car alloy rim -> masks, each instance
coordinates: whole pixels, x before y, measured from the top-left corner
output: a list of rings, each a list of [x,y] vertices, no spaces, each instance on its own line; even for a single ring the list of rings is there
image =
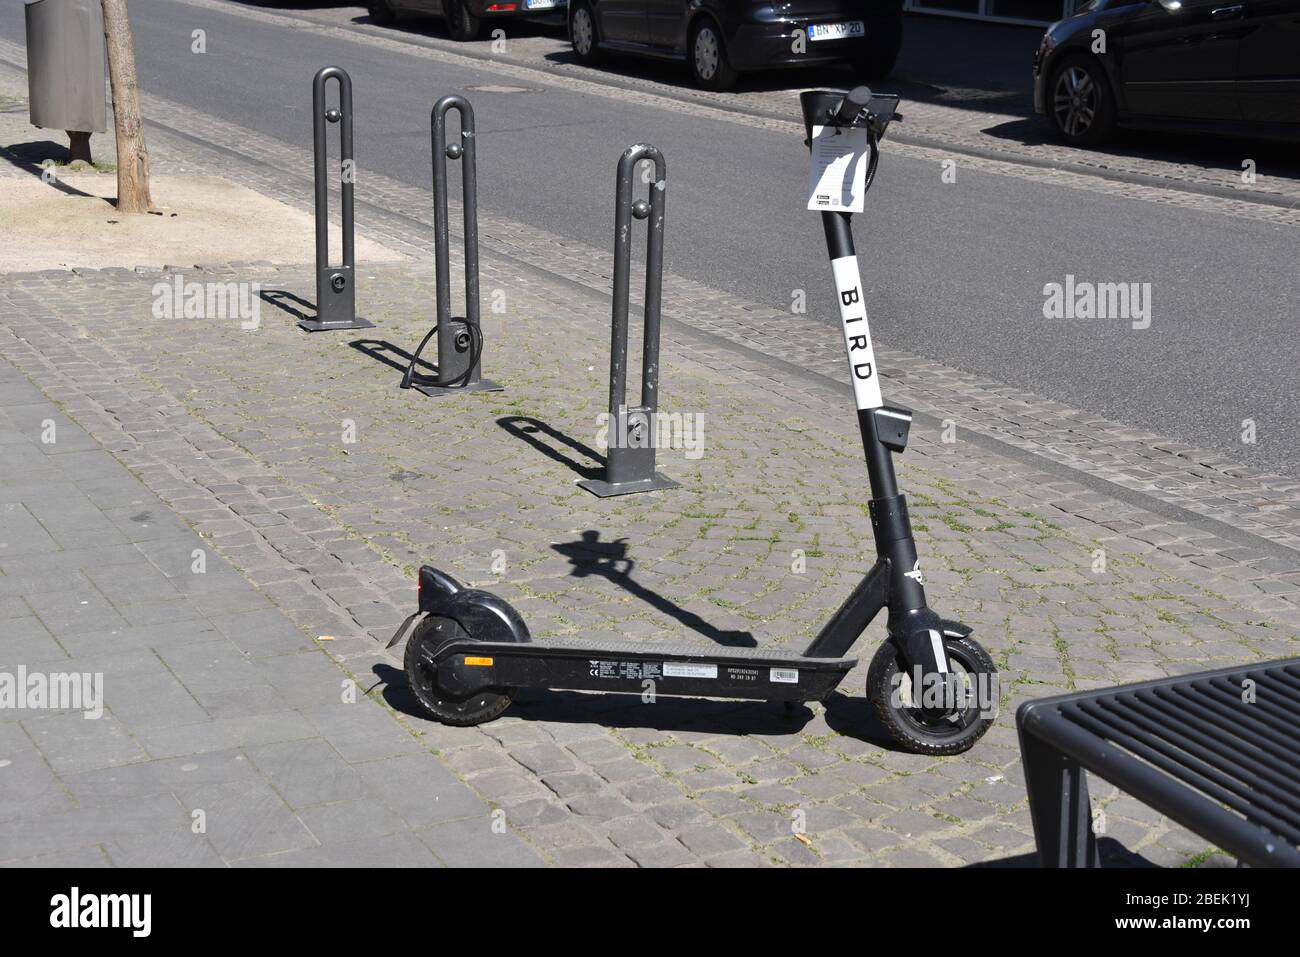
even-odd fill
[[[1059,76],[1054,93],[1054,113],[1059,127],[1067,136],[1079,136],[1086,132],[1093,123],[1098,104],[1098,88],[1088,71],[1079,66],[1070,66]]]
[[[696,69],[701,78],[710,80],[717,71],[719,59],[719,46],[717,38],[709,27],[703,27],[697,34],[695,43],[694,58]]]
[[[593,39],[593,32],[591,18],[586,8],[580,8],[574,12],[574,33],[575,45],[579,53],[585,55],[591,50]]]

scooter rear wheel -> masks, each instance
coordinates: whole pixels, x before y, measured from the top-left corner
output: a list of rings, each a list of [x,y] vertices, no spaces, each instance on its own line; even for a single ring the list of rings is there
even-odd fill
[[[886,730],[898,743],[911,752],[934,755],[951,755],[969,750],[992,724],[991,703],[983,700],[978,691],[989,689],[996,695],[996,668],[986,651],[973,639],[945,637],[945,646],[953,675],[965,686],[968,697],[963,707],[946,709],[918,707],[913,695],[912,682],[906,663],[891,640],[884,642],[874,656],[868,671],[867,695]]]
[[[438,721],[447,725],[463,727],[474,726],[494,719],[502,714],[512,702],[515,689],[498,687],[486,688],[460,699],[449,696],[439,686],[437,668],[432,659],[437,646],[444,640],[435,632],[441,619],[430,616],[419,624],[407,642],[404,663],[408,684],[422,708]]]

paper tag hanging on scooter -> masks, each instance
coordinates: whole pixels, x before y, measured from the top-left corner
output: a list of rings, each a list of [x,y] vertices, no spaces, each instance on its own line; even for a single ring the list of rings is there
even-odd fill
[[[866,129],[846,129],[814,125],[812,132],[811,149],[811,165],[807,209],[815,211],[836,211],[859,213],[864,210],[865,182],[869,146]]]

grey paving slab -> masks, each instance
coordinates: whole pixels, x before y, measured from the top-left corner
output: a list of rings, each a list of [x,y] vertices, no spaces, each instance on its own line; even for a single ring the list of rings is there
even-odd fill
[[[366,798],[298,808],[298,817],[317,840],[323,845],[346,843],[365,838],[377,838],[408,830],[406,822],[379,800],[367,795]]]
[[[176,796],[190,814],[202,813],[208,839],[226,861],[317,846],[317,842],[266,781],[256,780],[207,784],[180,788]]]
[[[449,822],[418,830],[417,834],[443,864],[450,867],[537,867],[543,864],[515,834],[507,830],[493,830],[490,823],[485,827],[481,820]]]
[[[94,718],[90,712],[72,711],[26,718],[23,722],[24,729],[56,773],[69,773],[124,764],[143,759],[146,755],[127,727],[110,713]]]
[[[245,859],[238,862],[238,866],[261,867],[316,867],[331,868],[343,866],[355,867],[398,868],[440,867],[440,863],[431,851],[420,842],[412,840],[405,834],[365,838],[346,843],[330,844],[284,853]]]
[[[490,824],[491,818],[490,810],[473,791],[442,766],[413,755],[366,762],[357,766],[369,792],[377,796],[414,828],[451,821],[470,819]]]
[[[0,864],[27,866],[224,866],[248,860],[288,865],[437,866],[428,836],[412,829],[450,821],[490,821],[490,808],[379,706],[295,624],[143,484],[4,362],[0,362],[0,394],[21,397],[22,407],[5,407],[0,437],[4,497],[0,498],[0,669],[38,675],[52,686],[61,674],[103,690],[96,700],[24,700],[24,707],[0,710]],[[493,843],[494,864],[538,862],[537,853],[514,837]],[[464,850],[466,832],[452,827],[433,842],[454,856]],[[59,450],[37,449],[41,421],[54,421]],[[390,809],[378,793],[388,791],[403,813]],[[237,502],[233,489],[213,488]]]

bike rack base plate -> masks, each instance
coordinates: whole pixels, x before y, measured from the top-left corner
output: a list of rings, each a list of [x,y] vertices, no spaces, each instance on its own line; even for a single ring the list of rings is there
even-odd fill
[[[581,480],[575,484],[599,497],[610,497],[640,492],[672,489],[682,487],[679,483],[668,478],[657,471],[651,478],[640,480],[611,483],[601,479]]]
[[[434,397],[451,394],[484,391],[505,391],[503,386],[491,380],[481,379],[480,380],[455,387],[450,387],[423,385],[417,383],[412,385],[411,389],[422,393],[427,396]]]
[[[324,321],[317,319],[302,320],[297,324],[299,328],[307,332],[313,332],[343,330],[354,330],[375,328],[375,324],[365,319],[359,317],[352,320],[343,322],[333,321]]]

